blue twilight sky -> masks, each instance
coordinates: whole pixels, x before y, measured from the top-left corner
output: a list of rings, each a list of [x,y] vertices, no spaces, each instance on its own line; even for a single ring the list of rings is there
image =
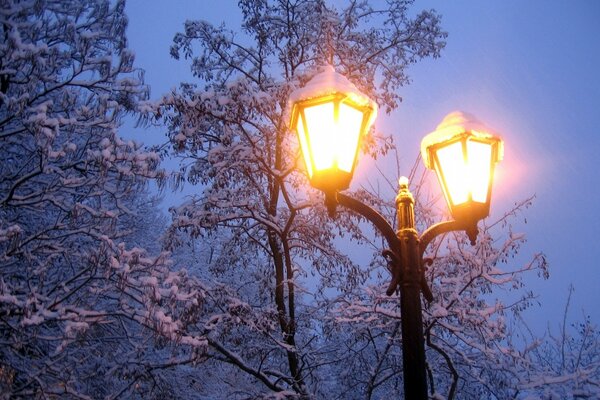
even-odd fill
[[[402,169],[407,173],[417,154],[421,138],[434,129],[445,115],[454,110],[467,110],[503,136],[505,143],[505,158],[500,166],[494,188],[492,207],[496,215],[508,210],[513,203],[535,194],[534,204],[526,213],[528,223],[519,225],[519,230],[527,234],[528,242],[521,252],[526,255],[542,251],[548,256],[551,278],[546,281],[533,277],[527,281],[528,287],[538,294],[543,307],[529,311],[527,315],[536,329],[542,329],[547,320],[554,329],[560,320],[570,284],[575,286],[570,313],[574,320],[581,318],[584,311],[600,324],[600,242],[600,161],[600,132],[596,131],[600,119],[600,1],[471,1],[416,1],[413,10],[433,8],[443,15],[442,25],[449,34],[441,59],[423,61],[408,69],[413,83],[400,91],[405,100],[391,116],[377,119],[377,128],[394,134],[401,147]],[[182,30],[185,19],[202,19],[217,24],[224,22],[235,30],[241,19],[234,0],[180,0],[170,1],[148,0],[128,0],[126,11],[129,17],[128,37],[138,65],[146,70],[146,81],[152,86],[152,97],[156,98],[181,82],[190,79],[189,62],[172,60],[168,54],[173,34]],[[147,143],[162,142],[161,132],[136,130],[136,137]],[[357,171],[358,175],[368,175],[368,162],[363,162]],[[177,204],[178,200],[166,198],[167,204]]]

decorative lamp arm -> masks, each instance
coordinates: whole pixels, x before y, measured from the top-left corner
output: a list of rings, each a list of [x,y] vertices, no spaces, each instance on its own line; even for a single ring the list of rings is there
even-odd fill
[[[387,241],[389,248],[383,251],[383,256],[388,260],[392,278],[386,292],[388,296],[392,295],[398,286],[402,279],[401,256],[401,247],[399,238],[393,228],[381,214],[369,206],[342,193],[337,192],[326,194],[326,202],[330,215],[334,215],[335,206],[341,205],[351,210],[360,215],[372,223],[379,231]]]
[[[386,240],[390,248],[393,252],[397,253],[400,247],[400,243],[395,231],[381,214],[369,206],[340,192],[335,193],[335,203],[343,206],[359,214],[376,226],[376,227]]]
[[[420,236],[419,243],[419,247],[421,258],[424,254],[428,245],[439,235],[454,231],[459,231],[464,230],[467,234],[471,242],[471,245],[475,245],[478,230],[476,221],[459,221],[454,220],[450,221],[446,221],[435,224],[430,227]]]

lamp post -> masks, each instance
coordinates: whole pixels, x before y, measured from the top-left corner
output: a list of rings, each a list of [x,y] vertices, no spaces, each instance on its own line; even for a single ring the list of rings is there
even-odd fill
[[[324,191],[328,209],[333,217],[337,205],[343,206],[361,215],[374,224],[386,240],[389,247],[382,253],[390,261],[392,278],[386,293],[391,296],[399,287],[401,313],[404,393],[406,399],[427,399],[427,385],[421,302],[421,292],[428,302],[434,300],[424,276],[423,255],[429,243],[437,236],[447,232],[464,230],[474,245],[477,234],[477,221],[488,216],[489,212],[494,166],[502,157],[502,141],[468,114],[457,112],[448,115],[437,128],[423,139],[421,149],[425,166],[435,170],[454,220],[434,224],[419,235],[415,226],[414,199],[408,187],[408,179],[401,176],[396,200],[397,216],[397,232],[378,212],[367,205],[340,192],[348,188],[353,174],[362,137],[367,133],[377,114],[377,105],[329,65],[324,68],[303,87],[291,94],[290,101],[292,108],[290,125],[297,133],[311,186]]]

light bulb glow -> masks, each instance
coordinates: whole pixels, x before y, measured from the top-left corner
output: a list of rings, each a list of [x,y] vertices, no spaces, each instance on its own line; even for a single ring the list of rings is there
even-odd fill
[[[441,181],[445,183],[449,203],[457,206],[471,200],[480,203],[486,203],[488,195],[490,181],[492,173],[492,144],[471,140],[465,142],[458,141],[437,149],[437,155],[439,166],[437,171]]]
[[[296,129],[297,129],[300,144],[302,153],[304,156],[305,163],[307,170],[309,178],[312,178],[313,174],[313,169],[312,164],[307,156],[309,154],[309,145],[307,141],[307,137],[304,122],[306,118],[298,118]]]
[[[328,102],[304,108],[304,116],[298,120],[297,129],[300,134],[300,142],[303,153],[312,155],[312,164],[307,163],[307,169],[310,177],[313,173],[313,169],[318,172],[336,167],[343,171],[351,173],[360,137],[363,120],[363,113],[359,110],[341,102],[337,111],[334,102]]]
[[[492,146],[488,143],[484,143],[471,140],[467,142],[468,165],[471,195],[474,202],[485,203],[487,200],[490,181],[492,173],[491,168]]]
[[[467,166],[464,159],[461,142],[455,142],[447,146],[441,148],[437,150],[437,157],[439,161],[439,166],[437,169],[438,174],[441,174],[440,181],[444,181],[447,191],[446,196],[449,197],[448,202],[455,205],[461,204],[469,200],[469,187]]]
[[[363,112],[341,102],[339,106],[339,112],[335,129],[336,129],[335,151],[336,153],[335,158],[340,169],[347,172],[351,172],[353,167],[355,157],[359,141],[361,129],[363,124]]]
[[[335,160],[336,127],[334,121],[334,102],[330,102],[308,107],[304,109],[305,123],[308,134],[309,145],[312,152],[312,160],[314,169],[318,171],[332,168]]]

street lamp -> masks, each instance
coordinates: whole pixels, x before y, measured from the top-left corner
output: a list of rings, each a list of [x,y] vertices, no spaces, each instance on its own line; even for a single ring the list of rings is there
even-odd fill
[[[290,98],[292,108],[291,127],[296,129],[304,157],[307,173],[313,187],[317,188],[327,193],[334,193],[348,188],[353,174],[362,137],[367,133],[377,114],[377,104],[361,92],[342,75],[336,73],[332,66],[326,66],[302,88],[295,91]]]
[[[422,140],[421,149],[423,161],[428,168],[435,170],[453,218],[457,220],[472,220],[477,221],[489,215],[491,192],[495,164],[503,158],[503,142],[470,114],[455,112],[446,116],[436,129]]]
[[[398,230],[394,230],[382,215],[367,205],[340,192],[348,188],[352,177],[362,137],[367,133],[376,115],[377,105],[330,66],[323,69],[304,86],[289,95],[292,109],[290,126],[296,130],[311,185],[325,193],[327,206],[332,216],[337,205],[344,206],[361,215],[374,224],[387,241],[389,248],[383,252],[391,267],[392,278],[386,294],[391,295],[399,288],[401,313],[404,391],[406,399],[427,399],[427,385],[421,302],[421,292],[429,303],[433,298],[424,275],[423,255],[429,243],[437,236],[446,232],[465,230],[474,245],[477,235],[477,222],[488,215],[494,166],[502,157],[502,141],[472,117],[462,113],[450,113],[434,132],[425,137],[422,143],[423,160],[428,168],[435,169],[454,220],[437,223],[427,229],[419,236],[415,226],[414,199],[408,188],[408,178],[401,177],[399,183],[400,188],[396,199]]]

